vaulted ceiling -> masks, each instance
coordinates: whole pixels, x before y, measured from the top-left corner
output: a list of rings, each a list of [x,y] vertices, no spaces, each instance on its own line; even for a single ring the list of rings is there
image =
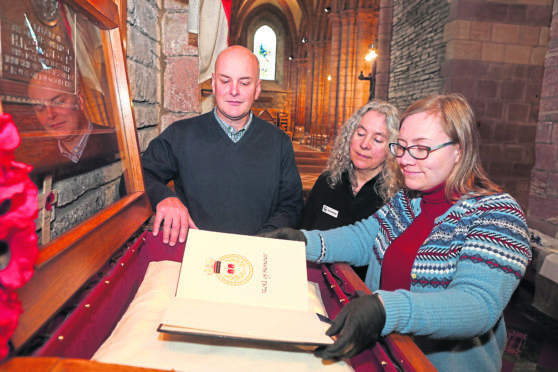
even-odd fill
[[[259,9],[273,7],[285,17],[288,21],[289,26],[292,26],[293,30],[299,31],[302,19],[304,14],[308,14],[307,9],[307,3],[312,4],[310,3],[319,2],[316,0],[233,0],[232,8],[235,15],[235,19],[239,21],[238,23],[242,25],[242,21],[251,13]]]
[[[346,12],[358,12],[365,9],[378,9],[380,0],[232,0],[231,19],[229,31],[229,39],[241,44],[247,41],[247,29],[252,24],[259,21],[263,18],[275,18],[277,24],[283,24],[284,38],[286,42],[286,55],[297,54],[301,41],[304,37],[309,41],[324,41],[330,38],[330,26],[328,17],[334,13],[338,14]]]
[[[330,2],[337,2],[341,0],[232,0],[230,35],[229,39],[241,44],[247,43],[248,38],[247,34],[249,26],[266,18],[274,20],[267,23],[276,24],[278,29],[282,29],[286,48],[285,55],[295,54],[303,37],[309,40],[324,40],[327,36],[327,14],[323,9],[330,7]]]

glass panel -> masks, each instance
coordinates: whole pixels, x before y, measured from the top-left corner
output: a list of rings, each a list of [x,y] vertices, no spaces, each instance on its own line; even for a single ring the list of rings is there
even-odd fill
[[[257,56],[260,63],[260,78],[263,80],[275,80],[276,52],[276,34],[268,25],[263,25],[254,33],[254,54]]]
[[[41,213],[37,222],[39,237],[43,244],[70,229],[118,199],[117,184],[121,173],[120,154],[107,73],[102,38],[102,30],[84,17],[56,0],[0,1],[0,43],[1,51],[0,92],[3,112],[12,115],[22,140],[21,144],[16,150],[16,160],[34,166],[31,178],[39,188],[39,208]]]

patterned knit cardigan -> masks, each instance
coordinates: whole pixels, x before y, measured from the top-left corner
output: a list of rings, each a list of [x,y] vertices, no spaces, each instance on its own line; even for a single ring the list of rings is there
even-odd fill
[[[320,262],[347,262],[353,265],[369,265],[365,283],[371,290],[380,294],[385,305],[387,317],[383,335],[395,332],[420,336],[415,340],[438,369],[486,368],[486,363],[499,363],[500,356],[491,354],[502,351],[505,344],[505,331],[502,319],[502,313],[531,260],[531,253],[526,222],[520,207],[510,195],[503,193],[487,196],[463,197],[444,214],[436,219],[433,229],[420,248],[411,271],[411,290],[379,291],[382,262],[386,249],[412,222],[420,212],[420,198],[411,199],[402,190],[373,216],[356,224],[327,231],[303,231],[307,239],[307,259]],[[443,340],[443,345],[435,344]]]

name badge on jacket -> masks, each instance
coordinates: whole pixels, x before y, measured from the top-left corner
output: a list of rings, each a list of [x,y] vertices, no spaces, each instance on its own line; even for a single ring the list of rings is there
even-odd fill
[[[324,204],[322,208],[322,212],[323,212],[335,218],[337,218],[339,212],[336,210]]]

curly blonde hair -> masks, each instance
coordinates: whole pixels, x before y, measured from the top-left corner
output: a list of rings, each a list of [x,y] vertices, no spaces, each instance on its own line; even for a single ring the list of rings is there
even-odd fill
[[[328,173],[327,181],[330,187],[334,187],[342,181],[342,173],[347,172],[350,180],[353,185],[356,180],[354,166],[351,160],[350,153],[350,144],[353,136],[358,126],[364,115],[370,111],[375,111],[385,116],[385,120],[388,132],[388,139],[387,143],[396,142],[398,134],[399,124],[399,112],[393,105],[381,100],[372,100],[360,108],[345,122],[340,131],[333,144],[326,170]],[[395,157],[389,153],[386,158],[384,165],[381,172],[382,176],[375,186],[376,191],[381,198],[385,202],[397,193],[404,185],[402,175]],[[389,152],[387,145],[386,146],[386,152]]]

